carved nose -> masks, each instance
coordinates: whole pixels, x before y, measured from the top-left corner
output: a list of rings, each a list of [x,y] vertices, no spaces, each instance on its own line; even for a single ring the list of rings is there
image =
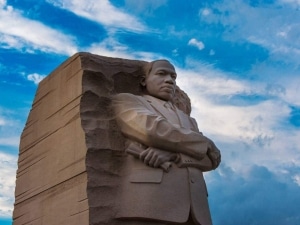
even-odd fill
[[[175,83],[171,76],[170,75],[168,76],[167,77],[165,81],[166,83],[173,84]]]
[[[174,84],[173,80],[169,79],[165,81],[167,82],[166,83],[170,84]]]

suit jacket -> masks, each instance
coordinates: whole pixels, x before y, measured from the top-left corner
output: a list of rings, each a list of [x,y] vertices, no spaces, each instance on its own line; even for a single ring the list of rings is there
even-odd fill
[[[174,164],[168,173],[159,168],[152,168],[132,156],[128,156],[127,164],[124,168],[124,174],[122,184],[122,190],[119,197],[119,209],[116,217],[125,219],[152,220],[180,223],[186,222],[191,212],[194,222],[203,225],[212,225],[207,198],[207,190],[201,169],[193,167],[187,167],[181,168]],[[180,153],[182,159],[191,162],[207,159],[207,140],[198,130],[196,121],[178,109],[171,110],[164,106],[165,102],[151,96],[138,96],[126,93],[115,95],[113,102],[116,118],[122,132],[127,138],[142,144],[172,152]]]

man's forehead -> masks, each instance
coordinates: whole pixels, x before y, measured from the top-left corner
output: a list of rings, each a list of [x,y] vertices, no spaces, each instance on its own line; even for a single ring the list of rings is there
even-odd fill
[[[160,61],[155,61],[152,67],[152,70],[170,70],[175,71],[175,67],[169,62],[164,60],[158,60]]]

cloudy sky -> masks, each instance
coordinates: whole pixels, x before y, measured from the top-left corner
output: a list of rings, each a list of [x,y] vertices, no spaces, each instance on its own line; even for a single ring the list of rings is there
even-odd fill
[[[300,0],[188,0],[46,0],[0,0],[0,196],[0,224],[11,224],[14,196],[15,175],[17,161],[19,138],[25,123],[38,83],[62,62],[80,50],[106,56],[148,60],[163,58],[169,59],[176,67],[178,75],[178,84],[191,98],[193,106],[192,114],[198,122],[200,130],[215,141],[222,152],[223,161],[219,169],[206,175],[212,216],[215,225],[300,225],[300,151]]]

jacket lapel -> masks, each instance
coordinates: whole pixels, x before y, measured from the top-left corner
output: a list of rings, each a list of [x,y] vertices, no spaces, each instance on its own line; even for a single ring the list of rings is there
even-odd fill
[[[180,126],[188,129],[192,129],[193,127],[190,120],[189,119],[188,115],[187,115],[180,110],[178,108],[174,107],[176,109],[171,112],[167,109],[164,105],[166,102],[153,97],[148,95],[143,96],[146,100],[152,107],[156,112],[160,114],[168,120],[174,124],[180,125]]]
[[[154,111],[154,113],[159,114],[175,125],[175,124],[180,126],[180,122],[178,117],[176,113],[177,112],[171,111],[163,105],[167,102],[148,95],[143,96]]]
[[[176,112],[180,121],[182,127],[184,127],[184,128],[193,130],[193,126],[188,115],[187,115],[177,108],[176,107]]]

